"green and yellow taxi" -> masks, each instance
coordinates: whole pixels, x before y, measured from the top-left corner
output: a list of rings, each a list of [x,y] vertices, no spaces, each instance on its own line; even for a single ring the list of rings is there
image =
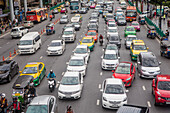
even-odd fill
[[[134,27],[132,26],[127,26],[124,31],[125,31],[124,34],[125,38],[126,37],[129,35],[136,35],[136,31]]]
[[[89,47],[90,51],[93,51],[94,49],[95,44],[94,46],[95,42],[93,37],[82,37],[84,38],[80,41],[80,45],[87,45]]]
[[[144,40],[133,40],[130,48],[130,52],[131,60],[137,60],[137,56],[138,56],[140,52],[147,52],[149,48],[147,47],[146,46],[144,42],[142,41]]]
[[[40,84],[44,77],[46,72],[45,64],[41,62],[30,62],[32,63],[27,63],[27,65],[22,69],[24,70],[20,71],[20,76],[26,76],[24,75],[31,76],[33,77],[33,80],[34,86],[38,86]]]
[[[79,17],[81,22],[83,19],[81,15],[82,14],[75,14],[74,18],[75,17]]]

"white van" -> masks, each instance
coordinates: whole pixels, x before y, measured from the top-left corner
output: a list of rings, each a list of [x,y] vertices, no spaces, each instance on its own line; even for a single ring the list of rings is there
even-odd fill
[[[18,45],[19,53],[20,54],[26,54],[35,53],[41,46],[41,40],[40,36],[38,32],[30,32],[28,33],[21,38],[19,42],[20,43],[16,45]]]

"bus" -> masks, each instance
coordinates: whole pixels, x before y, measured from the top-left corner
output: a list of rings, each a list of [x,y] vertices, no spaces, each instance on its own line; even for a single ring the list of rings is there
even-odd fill
[[[38,9],[34,9],[30,11],[27,11],[26,13],[26,17],[27,21],[40,22],[47,19],[48,17],[48,15],[47,8],[36,8]]]
[[[70,7],[71,13],[78,13],[78,11],[80,8],[80,1],[78,0],[71,0],[70,3]]]
[[[129,21],[136,21],[137,11],[135,6],[127,6],[126,11],[126,20]]]

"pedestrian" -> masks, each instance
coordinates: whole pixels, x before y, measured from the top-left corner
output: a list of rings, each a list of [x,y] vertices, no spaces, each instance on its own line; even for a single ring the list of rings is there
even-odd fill
[[[168,11],[165,12],[166,18],[168,17]]]
[[[18,21],[17,16],[15,20],[17,27],[18,25]]]
[[[10,30],[12,28],[12,24],[11,20],[9,20],[9,24]]]
[[[7,109],[8,105],[7,100],[5,96],[6,96],[5,93],[2,93],[1,95],[0,106],[2,110],[1,113],[7,113]]]
[[[166,36],[167,41],[169,37],[169,31],[167,29],[165,34]]]
[[[164,13],[163,18],[165,22],[165,20],[166,17]]]

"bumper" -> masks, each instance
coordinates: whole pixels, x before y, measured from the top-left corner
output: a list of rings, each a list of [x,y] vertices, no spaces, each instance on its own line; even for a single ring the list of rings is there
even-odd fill
[[[22,34],[11,34],[12,37],[22,37]]]
[[[62,51],[47,51],[47,54],[50,55],[61,55],[62,53]]]
[[[115,69],[117,65],[113,64],[114,66],[102,65],[102,69],[105,70],[114,70]]]
[[[64,24],[68,22],[66,21],[60,21],[60,24]]]
[[[134,18],[127,18],[126,20],[129,22],[136,21],[136,19]]]
[[[161,98],[162,97],[155,96],[155,98],[156,102],[160,104],[160,103],[166,105],[166,104],[169,105],[170,104],[170,100],[166,100]]]
[[[39,84],[39,79],[35,79],[34,81],[33,79],[34,86],[38,86],[40,83]]]
[[[80,92],[73,94],[65,94],[58,92],[58,98],[61,99],[76,99],[80,98],[81,94],[81,90]]]
[[[20,55],[21,54],[31,54],[35,52],[34,49],[29,49],[31,50],[20,50],[18,51]]]
[[[118,23],[118,25],[124,25],[124,26],[128,24],[124,23]]]
[[[77,32],[80,28],[81,27],[75,27],[75,29]]]
[[[74,38],[63,38],[65,42],[74,42]]]
[[[113,104],[108,101],[106,101],[102,100],[102,105],[104,108],[113,109],[117,109],[125,104],[127,104],[127,101],[121,102],[117,104]]]
[[[131,45],[126,45],[126,49],[127,47],[129,49]]]
[[[157,78],[155,77],[161,73],[155,73],[151,74],[147,72],[141,72],[139,73],[142,78]]]

